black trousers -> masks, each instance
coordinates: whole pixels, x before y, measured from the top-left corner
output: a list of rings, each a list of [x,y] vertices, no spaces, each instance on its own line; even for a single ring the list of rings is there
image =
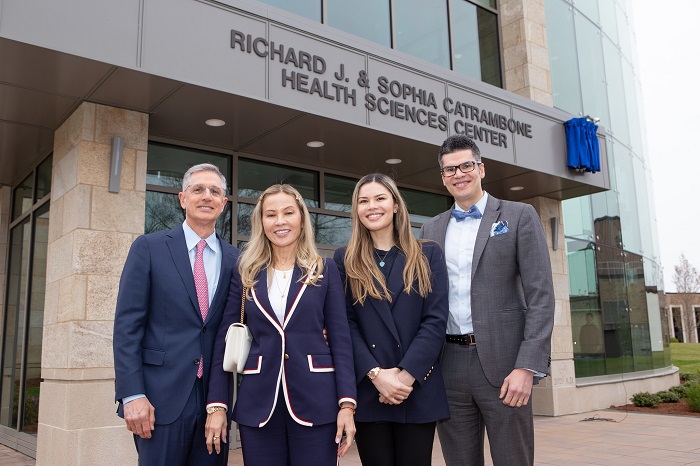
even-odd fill
[[[391,422],[356,422],[356,438],[359,455],[363,466],[430,466],[436,426],[435,422],[420,424],[403,424]]]

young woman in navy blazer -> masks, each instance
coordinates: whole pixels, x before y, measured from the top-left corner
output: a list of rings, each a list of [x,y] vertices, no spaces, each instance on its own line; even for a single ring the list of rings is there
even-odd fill
[[[343,456],[353,441],[355,429],[353,417],[356,404],[356,387],[354,379],[352,350],[341,280],[335,262],[320,257],[314,245],[314,236],[306,206],[299,192],[290,185],[273,185],[262,193],[251,216],[251,237],[241,256],[237,271],[233,273],[229,297],[215,345],[207,404],[206,440],[209,451],[220,451],[221,442],[226,442],[228,400],[233,387],[233,376],[222,369],[226,332],[229,325],[239,320],[243,286],[247,289],[245,305],[246,318],[253,340],[232,417],[239,424],[244,462],[247,466],[312,465],[330,466],[336,464],[338,455]],[[324,327],[327,331],[327,342],[324,336]],[[344,432],[347,438],[340,442]]]
[[[448,312],[448,287],[445,261],[439,246],[433,242],[419,242],[412,234],[408,210],[393,180],[385,175],[375,173],[363,177],[356,185],[352,199],[352,234],[347,248],[337,250],[334,257],[345,285],[346,302],[351,333],[358,390],[357,424],[357,444],[362,464],[366,466],[430,465],[436,422],[450,417],[438,359],[444,342]]]

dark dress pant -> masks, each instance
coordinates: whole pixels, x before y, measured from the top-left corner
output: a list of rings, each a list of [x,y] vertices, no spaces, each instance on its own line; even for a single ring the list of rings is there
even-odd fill
[[[356,436],[359,455],[363,466],[431,466],[436,423],[406,424],[391,422],[356,422],[357,432]]]
[[[292,419],[287,409],[284,398],[280,392],[273,415],[266,425],[262,427],[252,427],[239,424],[244,465],[252,466],[335,466],[337,462],[337,452],[338,446],[335,442],[337,427],[336,423],[332,423],[315,426],[302,426]]]
[[[206,400],[204,394],[203,383],[201,379],[196,379],[190,395],[181,415],[172,423],[167,425],[156,425],[151,439],[142,439],[134,434],[137,451],[139,456],[139,466],[227,466],[229,444],[222,444],[221,453],[217,455],[215,449],[210,456],[206,447],[205,429],[206,419]],[[158,410],[155,414],[157,421],[158,415]]]
[[[445,343],[441,362],[451,418],[438,423],[437,429],[445,461],[447,466],[484,466],[484,433],[486,429],[494,466],[529,466],[534,464],[534,427],[531,400],[525,407],[515,408],[504,405],[499,398],[500,388],[492,386],[485,377],[478,355],[478,343],[474,346]]]

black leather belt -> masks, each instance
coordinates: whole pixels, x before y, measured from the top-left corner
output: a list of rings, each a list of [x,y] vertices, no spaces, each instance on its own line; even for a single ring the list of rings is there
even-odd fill
[[[475,337],[474,334],[458,335],[454,335],[446,334],[446,342],[469,346],[476,345]]]

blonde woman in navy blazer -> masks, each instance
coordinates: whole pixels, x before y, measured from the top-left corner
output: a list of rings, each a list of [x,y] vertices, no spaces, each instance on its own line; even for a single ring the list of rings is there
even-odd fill
[[[448,311],[446,266],[440,247],[435,242],[420,242],[412,235],[408,210],[393,180],[385,175],[376,173],[365,176],[356,184],[352,200],[352,233],[348,247],[337,250],[334,257],[345,285],[346,300],[354,353],[355,373],[358,386],[357,429],[357,444],[362,464],[366,466],[430,466],[436,422],[449,417],[448,405],[438,360],[444,340]]]
[[[355,429],[353,417],[356,404],[356,387],[354,379],[352,350],[341,280],[335,263],[320,256],[316,250],[308,211],[300,194],[291,185],[274,185],[263,192],[251,216],[251,237],[233,274],[227,305],[215,344],[207,405],[207,443],[209,450],[219,452],[229,426],[227,416],[229,395],[233,389],[233,376],[222,369],[226,330],[231,323],[239,320],[243,286],[248,289],[245,305],[246,318],[253,340],[233,412],[233,419],[239,424],[244,462],[247,466],[280,466],[336,465],[338,455],[343,456],[353,441]],[[327,343],[324,337],[324,327],[327,331]]]

